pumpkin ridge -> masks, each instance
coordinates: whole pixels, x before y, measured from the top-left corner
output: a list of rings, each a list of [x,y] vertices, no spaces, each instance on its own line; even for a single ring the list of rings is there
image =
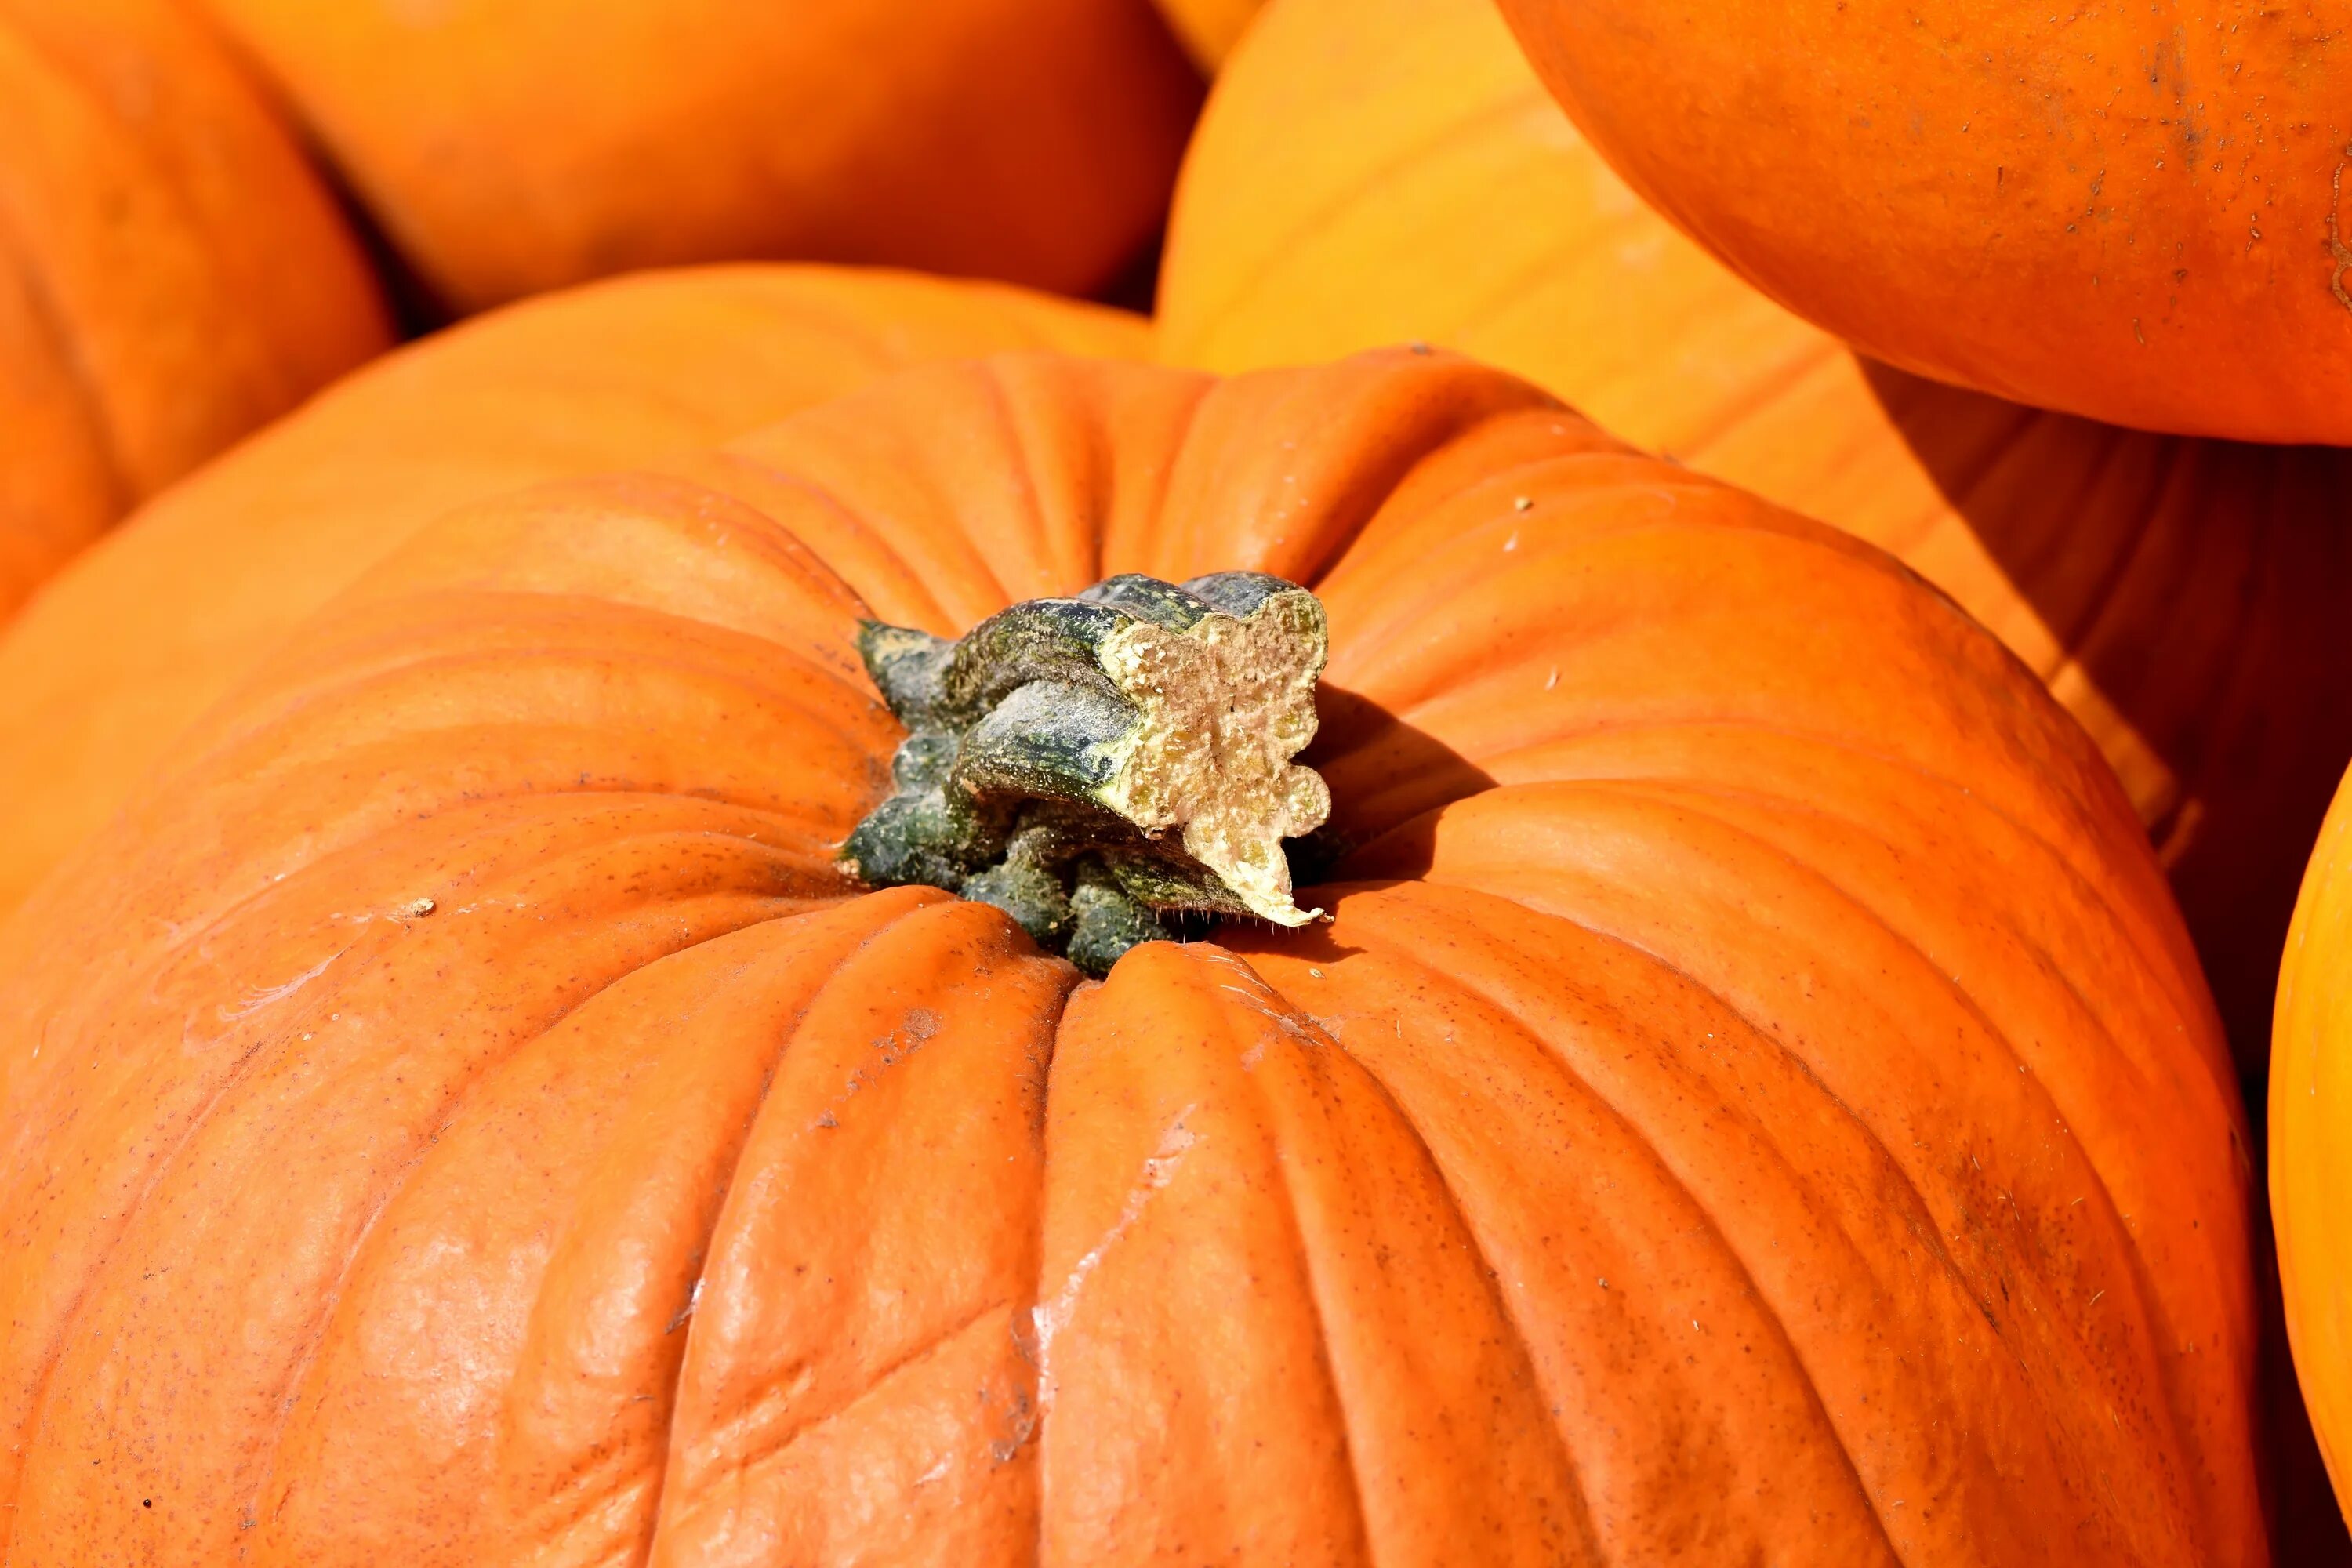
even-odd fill
[[[613,986],[661,988],[670,978],[660,972],[674,962],[707,963],[713,943],[739,943],[754,937],[772,942],[783,934],[776,929],[805,922],[795,942],[756,948],[747,957],[732,957],[729,983],[744,981],[764,995],[803,963],[825,967],[824,978],[797,993],[793,1011],[773,1028],[751,1110],[731,1126],[723,1174],[695,1233],[692,1253],[700,1259],[693,1279],[684,1285],[667,1334],[685,1330],[662,1389],[661,1422],[643,1510],[647,1531],[657,1521],[671,1471],[668,1460],[680,1406],[680,1382],[693,1339],[695,1313],[707,1280],[711,1242],[740,1175],[776,1074],[825,990],[839,981],[838,967],[910,916],[940,901],[929,890],[906,889],[821,901],[673,952],[629,972]],[[637,1457],[627,1443],[599,1444],[587,1463],[575,1465],[560,1490],[539,1500],[529,1511],[530,1528],[575,1528],[627,1481],[627,1465]],[[529,1346],[545,1342],[540,1316],[553,1300],[549,1286],[579,1240],[583,1189],[567,1207],[542,1269],[518,1364],[528,1364]],[[871,900],[903,906],[899,912],[845,943],[835,929],[855,922]],[[590,1163],[602,1172],[628,1129],[611,1127]],[[501,1425],[500,1442],[512,1436],[511,1425]],[[512,1473],[501,1467],[501,1483]]]
[[[582,1009],[654,964],[723,938],[774,921],[822,914],[827,910],[804,907],[779,914],[767,914],[699,935],[646,962],[619,971],[572,999],[534,1028],[482,1055],[445,1092],[439,1110],[387,1180],[370,1196],[364,1219],[347,1233],[337,1270],[312,1299],[313,1320],[299,1353],[289,1363],[278,1396],[272,1399],[268,1435],[257,1446],[253,1493],[244,1500],[247,1518],[264,1517],[298,1406],[301,1403],[354,1273],[369,1257],[369,1238],[429,1163],[424,1156],[443,1129],[462,1115],[470,1098],[495,1078],[502,1064],[532,1047]],[[683,900],[648,894],[637,907],[676,911]],[[523,879],[545,871],[544,866],[524,868]]]
[[[1614,721],[1562,731],[1531,747],[1472,759],[1484,768],[1509,757],[1539,752],[1607,733],[1636,733],[1679,729],[1740,729],[1781,736],[1916,777],[1946,797],[1982,812],[2046,854],[2120,931],[2126,932],[2146,966],[2154,973],[2175,973],[2175,956],[2147,943],[2153,933],[2126,919],[2058,842],[1989,798],[1909,759],[1841,740],[1819,731],[1772,724],[1735,714],[1720,717]],[[1829,810],[1813,801],[1759,789],[1704,784],[1675,775],[1583,774],[1497,781],[1496,788],[1578,787],[1611,784],[1686,788],[1703,795],[1769,802],[1876,834],[1861,819]],[[2066,979],[2070,989],[2081,995],[2071,975],[2053,969]]]
[[[740,441],[710,455],[709,460],[747,470],[765,484],[807,499],[839,521],[898,573],[899,586],[921,595],[922,606],[911,618],[928,626],[951,625],[953,620],[939,595],[937,586],[924,576],[922,568],[900,550],[885,529],[877,528],[864,513],[830,487],[798,470],[785,468],[743,448]],[[871,584],[860,585],[854,566],[832,560],[819,544],[807,540],[782,521],[753,506],[837,578],[870,612],[876,595]]]
[[[1949,1248],[1935,1206],[1906,1164],[1896,1158],[1878,1131],[1822,1078],[1812,1065],[1782,1040],[1778,1030],[1751,1016],[1741,1005],[1688,972],[1667,954],[1659,953],[1625,936],[1590,924],[1573,915],[1531,908],[1504,895],[1454,883],[1463,890],[1516,904],[1538,920],[1563,920],[1596,939],[1627,949],[1713,1001],[1742,1024],[1758,1041],[1767,1043],[1864,1140],[1879,1167],[1900,1180],[1926,1226],[1913,1226],[1913,1234],[1930,1242],[1930,1256],[1958,1296],[1983,1317],[2011,1363],[2020,1368],[2018,1383],[2041,1408],[2048,1409],[2043,1381],[2026,1373],[2023,1361],[1970,1273]],[[1749,1284],[1752,1300],[1780,1334],[1791,1355],[1807,1373],[1805,1387],[1814,1395],[1839,1440],[1840,1447],[1892,1549],[1893,1532],[1874,1489],[1864,1483],[1850,1434],[1819,1393],[1820,1384],[1799,1340],[1790,1332],[1772,1295],[1757,1283],[1752,1268],[1713,1208],[1688,1183],[1687,1175],[1667,1151],[1668,1147],[1604,1090],[1561,1057],[1549,1037],[1524,1016],[1511,999],[1497,994],[1487,986],[1440,968],[1408,944],[1391,940],[1384,950],[1391,961],[1410,964],[1499,1010],[1615,1116],[1665,1170],[1698,1213],[1706,1216],[1710,1231]],[[2167,1414],[2177,1438],[2181,1418],[2168,1376],[2165,1376]],[[2136,1245],[2127,1248],[2133,1263],[2135,1292],[2145,1294],[2146,1281]],[[2037,1274],[2020,1273],[2020,1280],[2031,1279],[2036,1295],[2047,1297]],[[1622,1017],[1612,1005],[1587,996],[1586,1005]],[[2102,1173],[2091,1168],[2104,1199],[2114,1211]],[[2080,1334],[2069,1333],[2067,1345],[2079,1352],[2084,1350]],[[2070,1359],[2096,1367],[2099,1359],[2081,1352]],[[2154,1352],[2156,1336],[2150,1333],[2145,1342]],[[1997,1030],[1987,1029],[1993,1039],[2003,1039]],[[2065,1321],[2045,1310],[2045,1320]],[[2118,1221],[2116,1230],[2129,1237]]]
[[[306,1018],[313,1016],[322,995],[313,995],[278,1029],[256,1041],[184,1120],[168,1146],[156,1152],[145,1177],[112,1217],[113,1239],[96,1258],[73,1292],[71,1303],[58,1316],[48,1342],[42,1350],[18,1431],[29,1436],[41,1431],[56,1373],[79,1327],[85,1304],[100,1281],[114,1248],[170,1174],[173,1173],[207,1122],[235,1089],[258,1073]],[[21,1459],[11,1475],[8,1493],[0,1503],[0,1558],[9,1553],[18,1513],[18,1499],[25,1472]],[[169,969],[169,959],[185,949],[184,943],[160,957],[151,973]],[[328,969],[360,942],[338,950]],[[373,945],[382,946],[394,940],[388,932]],[[360,939],[366,943],[378,935],[371,931]]]
[[[1347,1047],[1346,1040],[1261,979],[1271,997],[1329,1047],[1346,1056],[1418,1149],[1436,1180],[1436,1191],[1460,1234],[1465,1238],[1478,1270],[1490,1286],[1501,1277],[1492,1251],[1457,1188],[1455,1174],[1437,1152],[1419,1121],[1378,1069]],[[1588,1535],[1598,1535],[1592,1525],[1594,1512],[1586,1477],[1587,1467],[1556,1423],[1547,1423],[1562,1470],[1570,1479]],[[1496,1318],[1507,1327],[1533,1379],[1540,1383],[1533,1341],[1507,1291],[1489,1289]],[[1450,978],[1430,963],[1413,959],[1412,965],[1442,982]],[[1343,1396],[1339,1401],[1343,1412],[1348,1405]]]
[[[2107,1172],[2075,1131],[2074,1119],[2063,1114],[2046,1081],[2023,1060],[2014,1040],[1966,989],[1952,984],[1946,989],[1952,1001],[2029,1080],[2053,1113],[2050,1118],[2075,1151],[2075,1161],[2098,1195],[2113,1233],[2123,1239],[2136,1307],[2147,1329],[2139,1339],[2165,1394],[2165,1415],[2176,1440],[2186,1452],[2202,1451],[2192,1439],[2189,1418],[2198,1403],[2181,1383],[2182,1358],[2161,1348],[2178,1342],[2149,1273],[2149,1261],[2110,1185]],[[1937,1212],[1906,1165],[1896,1159],[1878,1131],[1818,1075],[1814,1068],[1739,1004],[1688,973],[1668,956],[1562,911],[1540,909],[1505,894],[1488,894],[1517,904],[1544,918],[1565,919],[1593,934],[1626,943],[1714,997],[1762,1037],[1770,1037],[1845,1115],[1852,1119],[1904,1179],[1927,1215]],[[1916,957],[1922,968],[1943,981],[1951,971],[1897,927],[1870,901],[1856,895],[1825,871],[1736,822],[1678,802],[1675,808],[1751,843],[1791,867],[1797,874],[1832,892],[1842,902]],[[2019,946],[2032,954],[2042,972],[2056,980],[2078,1005],[2077,1013],[2110,1042],[2116,1059],[2128,1063],[2135,1072],[2145,1073],[2148,1066],[2123,1050],[2123,1041],[2081,991],[2075,978],[2046,952],[2012,927]],[[2042,1321],[2066,1326],[2066,1344],[2078,1369],[2102,1366],[2075,1320],[2063,1311],[2038,1273],[2019,1276],[2043,1302]],[[1954,1280],[1999,1332],[2000,1323],[1973,1278],[1944,1247],[1938,1228],[1937,1253]],[[2207,1490],[2193,1486],[2195,1518],[2205,1521]],[[2040,1394],[2042,1383],[2035,1378],[2027,1384]],[[2157,1456],[2159,1463],[2168,1461],[2171,1450]],[[1802,803],[1777,803],[1809,811]],[[1450,883],[1486,892],[1472,883]],[[2187,1476],[2174,1475],[2176,1484],[2188,1481]],[[1433,875],[1430,881],[1448,886]]]
[[[1509,1000],[1438,963],[1430,945],[1397,941],[1386,931],[1362,932],[1390,963],[1414,972],[1471,1001],[1517,1036],[1622,1128],[1705,1223],[1717,1250],[1746,1284],[1748,1295],[1794,1364],[1811,1374],[1804,1353],[1772,1296],[1759,1286],[1748,1263],[1709,1204],[1692,1188],[1659,1138],[1562,1054],[1554,1042]],[[1564,921],[1597,941],[1616,944],[1654,963],[1693,990],[1715,999],[1761,1040],[1772,1037],[1740,1010],[1663,956],[1573,918],[1530,908],[1510,898],[1476,888],[1460,890],[1513,904],[1536,919]],[[1809,1403],[1836,1438],[1837,1454],[1895,1563],[1904,1561],[1873,1489],[1864,1482],[1853,1449],[1816,1382],[1809,1374],[1801,1384]],[[1636,1023],[1611,1000],[1585,995],[1583,1004],[1631,1028]],[[1851,1120],[1852,1111],[1783,1047],[1782,1051]],[[1931,1227],[1936,1255],[1958,1277],[1944,1251],[1941,1234]],[[1885,1163],[1900,1171],[1874,1134],[1863,1129]],[[1578,1477],[1585,1469],[1562,1436],[1562,1447]],[[1925,1198],[1902,1173],[1922,1214],[1929,1213]],[[1444,1190],[1459,1214],[1462,1206],[1449,1180]],[[1465,1216],[1464,1229],[1475,1237],[1477,1230]],[[1419,1141],[1421,1130],[1406,1117]]]

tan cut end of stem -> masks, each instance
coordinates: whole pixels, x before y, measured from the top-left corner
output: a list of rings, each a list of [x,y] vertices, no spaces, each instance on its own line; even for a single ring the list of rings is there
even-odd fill
[[[1219,877],[1252,912],[1281,925],[1302,926],[1323,912],[1297,909],[1283,840],[1314,831],[1331,810],[1329,791],[1318,773],[1291,760],[1314,738],[1318,724],[1314,689],[1327,657],[1327,635],[1322,608],[1310,594],[1277,594],[1246,619],[1213,614],[1182,633],[1143,622],[1115,634],[1101,649],[1101,666],[1142,717],[1117,751],[1111,781],[1097,795],[1101,803],[1150,834],[1181,827],[1185,850]]]

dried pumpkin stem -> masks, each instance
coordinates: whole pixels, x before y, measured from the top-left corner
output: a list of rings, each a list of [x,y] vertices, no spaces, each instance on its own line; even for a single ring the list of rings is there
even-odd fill
[[[1307,589],[1260,573],[1223,573],[1175,585],[1137,574],[1115,577],[1074,597],[1027,601],[988,618],[958,641],[870,622],[861,627],[858,649],[887,704],[910,732],[893,758],[894,794],[856,828],[843,849],[844,863],[871,886],[928,883],[1005,910],[1042,944],[1098,975],[1133,944],[1169,934],[1160,917],[1174,910],[1253,916],[1295,927],[1321,913],[1297,908],[1284,840],[1314,831],[1329,813],[1329,793],[1318,773],[1292,761],[1316,733],[1315,686],[1328,650],[1323,607]]]

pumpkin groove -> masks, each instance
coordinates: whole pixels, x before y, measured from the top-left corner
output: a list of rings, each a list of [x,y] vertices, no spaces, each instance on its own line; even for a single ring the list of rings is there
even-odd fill
[[[2250,1406],[2254,1340],[2242,1112],[2195,963],[2131,812],[2089,742],[1989,636],[1869,546],[1622,447],[1524,384],[1444,356],[1402,353],[1238,380],[1028,355],[921,370],[655,476],[574,481],[452,513],[374,569],[182,742],[166,770],[0,927],[0,1237],[51,1261],[0,1276],[0,1490],[12,1561],[42,1565],[150,1549],[283,1563],[850,1559],[967,1563],[1648,1561],[1665,1554],[1925,1563],[2265,1561]],[[997,610],[1132,570],[1179,582],[1217,568],[1307,580],[1329,614],[1334,690],[1311,758],[1333,784],[1340,860],[1309,894],[1333,923],[1140,945],[1088,984],[992,909],[920,888],[861,891],[835,861],[902,738],[855,658],[861,619],[957,634]]]

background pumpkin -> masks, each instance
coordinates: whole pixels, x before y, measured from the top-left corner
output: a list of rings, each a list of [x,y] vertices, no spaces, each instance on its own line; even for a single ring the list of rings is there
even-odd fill
[[[1034,355],[919,370],[661,476],[585,481],[486,503],[434,525],[314,622],[0,933],[0,1236],[47,1267],[0,1272],[0,1531],[28,1566],[156,1543],[262,1563],[845,1559],[999,1562],[1779,1559],[2196,1563],[2259,1563],[2243,1127],[2211,1010],[2147,844],[2091,743],[1976,625],[1868,546],[1620,447],[1517,382],[1441,356],[1403,353],[1239,381]],[[1335,635],[1322,756],[1349,855],[1328,929],[1140,949],[1085,989],[992,910],[911,889],[854,896],[830,848],[880,795],[896,732],[850,651],[860,614],[953,632],[1009,602],[1135,568],[1170,578],[1241,565],[1317,582]]]
[[[2352,166],[2352,0],[2254,9],[2228,4],[2040,7],[1987,0],[1929,0],[1906,7],[1727,0],[1699,9],[1640,0],[1501,0],[1538,72],[1633,189],[1765,291],[1882,360],[2021,401],[2144,428],[2246,439],[2352,444],[2352,218],[2343,184]]]
[[[2318,1437],[2341,1498],[2352,1485],[2352,1259],[2347,1239],[2346,1194],[2352,1187],[2343,1129],[2352,1097],[2347,1065],[2352,1063],[2352,775],[2348,775],[2318,839],[2286,948],[2278,998],[2276,1047],[2270,1089],[2270,1191],[2295,1363]]]
[[[286,127],[207,33],[166,0],[0,0],[0,620],[61,563],[138,500],[388,343],[389,326],[362,252]]]
[[[1758,294],[1645,208],[1550,103],[1490,7],[1472,0],[1276,0],[1221,79],[1187,160],[1162,271],[1159,339],[1163,358],[1225,372],[1305,362],[1422,337],[1534,379],[1616,433],[1879,543],[1950,593],[2042,676],[2100,742],[2156,839],[2257,1098],[2266,1059],[2278,952],[2313,834],[2352,749],[2352,653],[2336,629],[2352,611],[2352,453],[2170,439],[2133,434],[1945,387],[1865,361]]]
[[[633,268],[752,258],[879,262],[1084,292],[1106,284],[1157,229],[1201,86],[1148,0],[438,0],[434,5],[319,5],[310,0],[204,0],[226,31],[268,72],[435,300],[461,312]]]
[[[0,638],[0,910],[13,906],[58,856],[101,823],[187,725],[330,598],[438,513],[460,502],[549,479],[636,464],[754,428],[919,361],[1033,346],[1108,356],[1141,356],[1147,331],[1133,316],[999,286],[836,268],[751,264],[633,276],[528,302],[437,335],[384,359],[156,500],[62,576]]]
[[[1259,7],[1262,0],[1157,0],[1167,21],[1197,65],[1213,77]]]

